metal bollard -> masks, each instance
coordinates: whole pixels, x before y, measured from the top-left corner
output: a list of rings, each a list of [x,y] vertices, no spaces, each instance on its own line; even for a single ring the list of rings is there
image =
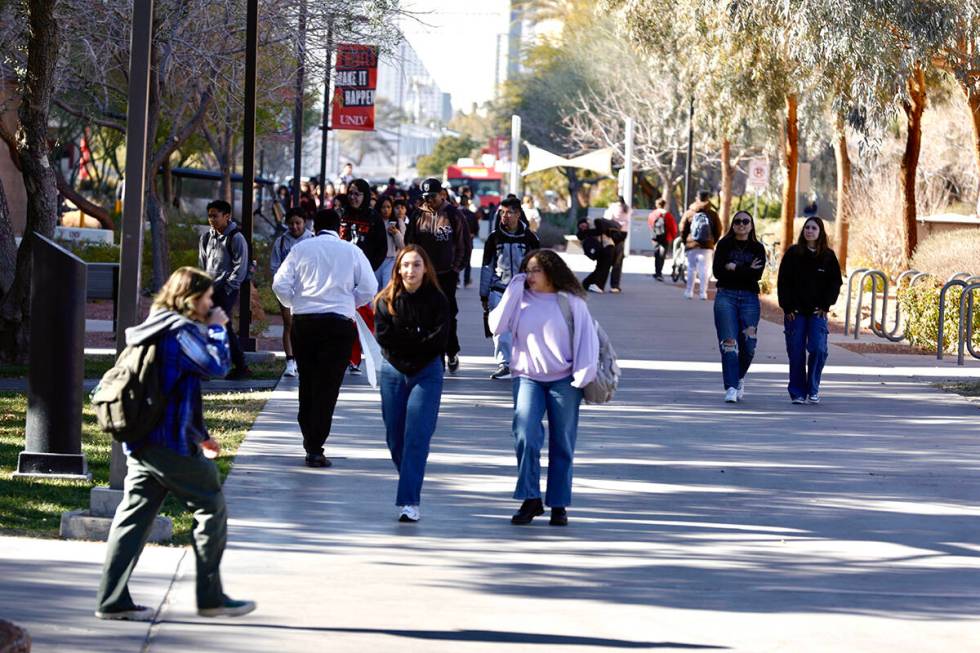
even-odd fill
[[[81,432],[83,391],[85,308],[87,269],[83,261],[54,242],[35,233],[32,275],[31,304],[31,336],[29,352],[28,401],[25,435],[25,448],[19,455],[16,476],[34,476],[91,480],[86,458],[81,449]]]

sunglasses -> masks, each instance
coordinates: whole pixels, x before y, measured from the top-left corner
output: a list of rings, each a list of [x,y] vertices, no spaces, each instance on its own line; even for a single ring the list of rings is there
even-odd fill
[[[751,224],[751,219],[747,218],[737,218],[732,221],[733,226],[734,225],[747,225]]]

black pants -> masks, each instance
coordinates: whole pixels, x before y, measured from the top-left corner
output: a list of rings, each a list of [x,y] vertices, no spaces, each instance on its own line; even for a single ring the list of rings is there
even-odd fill
[[[231,291],[224,287],[220,288],[215,287],[213,298],[213,304],[223,309],[229,319],[228,323],[225,326],[228,338],[231,360],[234,368],[240,370],[246,367],[244,356],[239,340],[233,327],[233,323],[232,316],[234,308],[237,306],[239,297],[239,290]]]
[[[611,264],[611,280],[610,284],[611,288],[620,288],[622,272],[622,268],[625,256],[625,240],[615,244]]]
[[[656,241],[653,241],[655,264],[655,276],[659,277],[662,276],[662,272],[666,257],[667,245]]]
[[[458,305],[456,297],[456,292],[458,280],[458,273],[454,271],[442,272],[437,274],[438,281],[443,292],[449,301],[450,309],[450,325],[449,334],[445,353],[449,356],[453,356],[459,353],[460,347],[457,332],[457,325]]]
[[[609,245],[598,250],[595,270],[582,280],[583,287],[587,287],[590,285],[596,285],[600,290],[604,290],[606,282],[608,278],[614,255],[615,249],[613,245]]]
[[[298,421],[303,437],[304,447],[308,455],[323,453],[323,445],[329,436],[335,407],[356,335],[355,323],[343,316],[330,313],[310,315],[294,315],[291,336],[299,377],[299,406]]]

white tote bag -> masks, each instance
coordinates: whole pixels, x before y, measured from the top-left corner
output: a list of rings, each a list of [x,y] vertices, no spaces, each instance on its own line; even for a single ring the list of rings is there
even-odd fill
[[[377,341],[361,315],[355,312],[355,318],[362,354],[362,358],[369,382],[372,388],[378,388],[378,379],[382,361],[382,355],[380,347]]]

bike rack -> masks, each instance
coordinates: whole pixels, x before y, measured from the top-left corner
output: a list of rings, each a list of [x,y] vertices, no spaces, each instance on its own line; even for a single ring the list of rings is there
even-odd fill
[[[876,280],[873,284],[870,306],[870,319],[869,328],[874,335],[881,337],[886,337],[884,329],[884,318],[887,312],[888,278],[882,270],[871,269],[864,272],[860,279],[859,285],[859,289],[863,289],[864,282],[869,277]],[[883,286],[882,315],[881,329],[875,325],[875,316],[877,301],[876,281],[881,280]],[[863,291],[860,291],[857,298],[854,331],[854,339],[857,340],[859,336],[861,313],[860,313],[863,301]]]
[[[867,272],[870,268],[858,268],[849,275],[847,284],[848,286],[846,302],[846,311],[844,327],[844,336],[848,335],[848,330],[850,321],[851,309],[851,300],[853,288],[853,279],[859,274]]]
[[[896,301],[895,316],[892,330],[887,331],[885,320],[887,316],[883,302],[881,327],[884,337],[893,342],[900,342],[907,338],[907,329],[902,331],[902,335],[898,335],[901,323],[901,307],[899,296],[902,281],[907,277],[911,277],[906,288],[910,288],[918,281],[932,275],[914,269],[910,269],[899,274],[895,281]]]
[[[971,277],[971,273],[963,271],[957,272],[950,276],[947,282],[949,282],[960,279],[962,277],[967,278]]]
[[[943,357],[944,331],[946,296],[949,289],[955,286],[959,286],[964,289],[967,285],[965,281],[955,278],[951,278],[941,289],[939,297],[939,309],[937,339],[937,359],[941,361]],[[955,277],[962,273],[958,273]]]
[[[960,366],[964,365],[964,350],[967,349],[974,358],[980,359],[980,353],[974,350],[973,343],[973,323],[974,301],[974,291],[980,289],[980,282],[975,281],[980,277],[972,276],[967,281],[960,298],[960,309],[958,329],[959,343],[957,364]]]

